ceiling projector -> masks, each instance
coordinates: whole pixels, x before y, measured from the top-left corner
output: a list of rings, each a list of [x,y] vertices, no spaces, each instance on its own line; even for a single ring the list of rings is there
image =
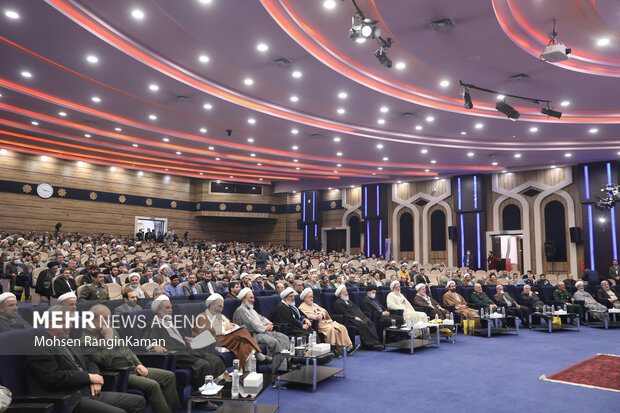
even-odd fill
[[[545,46],[542,48],[540,58],[547,62],[553,63],[568,60],[570,56],[571,50],[561,43],[558,43]]]

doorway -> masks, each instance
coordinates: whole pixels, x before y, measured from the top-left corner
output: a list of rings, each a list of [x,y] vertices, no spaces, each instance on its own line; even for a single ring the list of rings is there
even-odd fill
[[[508,271],[518,271],[523,274],[523,234],[491,234],[491,240],[492,250],[496,258],[501,259],[502,267],[505,259],[506,264],[509,259],[510,266],[509,268],[505,268],[498,267],[498,269],[505,269]]]
[[[334,229],[332,230],[327,230],[326,233],[327,242],[326,243],[326,251],[330,252],[334,250],[337,251],[346,250],[347,246],[347,231],[344,229]]]

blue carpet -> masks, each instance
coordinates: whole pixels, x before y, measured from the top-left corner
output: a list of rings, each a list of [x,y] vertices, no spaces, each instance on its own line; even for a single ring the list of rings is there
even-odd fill
[[[519,336],[507,335],[488,338],[459,335],[455,344],[442,340],[441,348],[428,348],[417,351],[412,355],[395,351],[383,352],[359,351],[347,360],[346,379],[332,378],[318,384],[316,393],[312,393],[310,387],[280,390],[281,412],[301,413],[306,412],[396,412],[412,411],[421,412],[521,412],[529,410],[551,412],[604,411],[619,411],[620,400],[619,393],[540,381],[539,376],[554,373],[599,353],[620,354],[620,329],[606,330],[582,327],[580,331],[563,331],[548,333],[521,329]],[[258,399],[262,403],[277,403],[276,389],[269,389]],[[338,367],[342,366],[342,360],[334,360],[328,365]]]

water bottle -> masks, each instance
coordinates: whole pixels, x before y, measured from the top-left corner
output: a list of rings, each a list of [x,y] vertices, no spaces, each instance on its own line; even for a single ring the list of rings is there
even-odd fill
[[[290,342],[290,351],[291,355],[294,355],[295,353],[295,338],[293,337],[291,337]]]
[[[565,303],[563,308],[564,312],[567,312],[567,304]]]
[[[314,333],[312,333],[309,339],[308,350],[310,356],[312,356],[314,343]]]
[[[480,317],[483,318],[484,318],[484,307],[481,307],[479,311],[480,313]]]
[[[256,358],[254,354],[253,353],[250,357],[250,373],[255,373],[256,371]]]
[[[438,323],[439,317],[438,319],[438,314],[435,314],[435,324],[439,324]]]
[[[505,307],[502,307],[502,315],[504,318],[506,314]]]
[[[239,395],[239,374],[238,370],[234,370],[232,374],[232,379],[231,396],[236,399]]]

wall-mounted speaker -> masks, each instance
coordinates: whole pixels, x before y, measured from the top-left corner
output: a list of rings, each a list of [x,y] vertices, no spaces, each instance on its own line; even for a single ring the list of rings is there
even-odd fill
[[[457,238],[457,227],[455,226],[449,226],[448,229],[448,239],[451,240],[456,240]]]
[[[571,243],[576,243],[578,244],[583,242],[581,231],[581,227],[571,227],[569,228],[570,232],[570,239]]]
[[[549,241],[544,244],[546,260],[549,262],[555,261],[557,252],[557,249],[555,243]]]

